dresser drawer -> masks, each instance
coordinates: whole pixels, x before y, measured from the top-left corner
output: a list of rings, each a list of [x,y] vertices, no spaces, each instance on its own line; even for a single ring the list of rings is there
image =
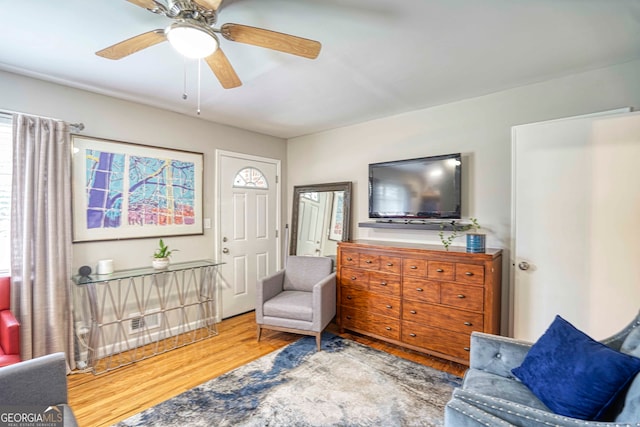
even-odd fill
[[[453,281],[455,277],[455,263],[448,262],[432,261],[428,261],[428,270],[427,277],[431,279],[447,281]]]
[[[474,311],[482,311],[484,306],[483,301],[484,293],[484,289],[480,287],[462,285],[451,283],[441,283],[441,303],[447,305]]]
[[[370,322],[369,320],[370,316],[367,311],[363,310],[359,310],[352,307],[341,306],[340,326],[343,328],[358,329],[367,329]]]
[[[466,333],[457,333],[446,330],[424,326],[412,322],[402,321],[402,332],[401,341],[407,344],[466,360],[469,360],[470,342],[470,334]]]
[[[369,292],[357,288],[347,287],[342,287],[341,290],[341,294],[340,305],[346,307],[350,307],[361,310],[368,310],[369,302]]]
[[[380,257],[377,255],[368,254],[364,253],[360,253],[359,258],[359,266],[362,268],[377,270],[380,268]]]
[[[457,282],[470,284],[483,285],[485,277],[484,276],[484,266],[478,265],[458,263],[456,265],[455,281]]]
[[[369,290],[376,293],[393,296],[400,297],[401,293],[400,276],[396,275],[376,272],[370,272],[369,277]]]
[[[426,277],[427,273],[427,260],[419,259],[411,259],[407,258],[402,260],[403,269],[402,267],[403,275],[407,276],[422,277]]]
[[[406,321],[410,321],[456,332],[469,333],[474,330],[479,331],[483,331],[483,315],[480,313],[475,313],[442,306],[411,301],[404,301],[402,311],[402,320]]]
[[[371,333],[391,339],[398,341],[400,340],[400,320],[381,316],[372,315],[370,319],[370,324],[368,325],[368,329]]]
[[[440,282],[433,281],[422,279],[404,277],[403,279],[402,294],[403,298],[410,300],[415,300],[425,302],[436,303],[440,303]]]
[[[400,319],[400,299],[387,296],[373,296],[373,294],[370,294],[369,305],[369,311],[373,314],[378,314],[384,316]]]
[[[380,256],[380,262],[379,267],[380,271],[389,273],[400,274],[401,271],[402,259],[398,257],[384,256]]]
[[[363,270],[343,267],[341,270],[341,286],[357,287],[361,289],[367,290],[369,281],[369,272]]]
[[[340,264],[343,266],[352,266],[356,267],[359,266],[359,253],[354,251],[342,251],[340,260]]]

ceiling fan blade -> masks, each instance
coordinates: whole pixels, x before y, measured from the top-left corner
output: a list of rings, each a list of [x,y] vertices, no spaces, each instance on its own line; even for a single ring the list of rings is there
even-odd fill
[[[224,89],[229,89],[241,86],[242,83],[236,73],[226,56],[219,47],[214,53],[206,58],[205,59],[207,63],[222,85]]]
[[[96,52],[96,55],[109,59],[116,60],[120,59],[144,49],[165,41],[166,37],[163,29],[157,29],[133,37]]]
[[[221,34],[227,39],[237,42],[253,45],[283,52],[311,59],[315,59],[319,54],[321,47],[321,43],[316,41],[273,31],[254,27],[231,23],[226,23],[221,28]]]
[[[153,0],[126,0],[140,7],[147,9],[155,9],[157,6],[154,2]]]
[[[210,9],[216,11],[220,6],[222,2],[222,0],[193,0],[194,2],[203,7],[207,9]]]

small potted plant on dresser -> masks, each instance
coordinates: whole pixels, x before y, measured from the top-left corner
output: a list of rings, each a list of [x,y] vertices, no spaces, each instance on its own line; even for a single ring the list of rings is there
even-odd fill
[[[156,250],[153,255],[153,259],[152,264],[153,268],[161,270],[168,268],[170,261],[170,257],[173,252],[177,251],[177,249],[171,250],[169,248],[164,242],[162,238],[159,241],[159,246]]]
[[[485,253],[486,239],[486,235],[476,232],[481,228],[476,218],[470,218],[471,224],[458,224],[454,221],[451,222],[451,234],[445,237],[445,225],[444,223],[440,225],[440,229],[439,236],[444,247],[448,251],[451,244],[456,237],[458,237],[459,233],[469,231],[466,235],[466,251],[472,253]]]

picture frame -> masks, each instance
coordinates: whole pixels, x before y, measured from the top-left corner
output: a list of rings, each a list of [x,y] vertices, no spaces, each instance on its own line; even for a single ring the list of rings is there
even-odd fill
[[[344,191],[334,191],[333,201],[330,225],[329,236],[328,235],[329,240],[338,241],[342,241],[343,237],[344,218],[344,214],[343,210],[344,206]]]
[[[72,208],[73,242],[84,242],[203,234],[203,219],[202,214],[204,153],[150,146],[72,134]]]

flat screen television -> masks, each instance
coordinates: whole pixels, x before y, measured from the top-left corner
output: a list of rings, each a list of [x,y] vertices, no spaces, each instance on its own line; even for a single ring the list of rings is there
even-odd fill
[[[369,164],[369,218],[390,220],[397,219],[409,220],[416,219],[461,219],[461,153]]]

